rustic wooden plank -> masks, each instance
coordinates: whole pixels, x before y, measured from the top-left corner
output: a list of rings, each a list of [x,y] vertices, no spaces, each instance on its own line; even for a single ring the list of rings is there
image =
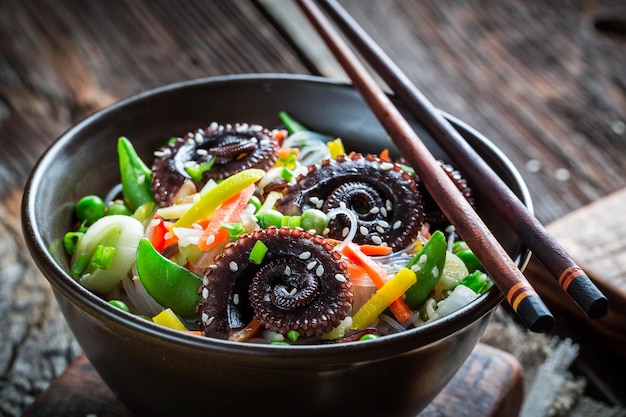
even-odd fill
[[[592,279],[609,300],[609,310],[607,316],[600,320],[589,320],[582,311],[567,298],[563,296],[563,291],[541,265],[535,262],[529,264],[526,274],[533,285],[542,295],[548,306],[555,314],[557,321],[557,334],[565,335],[581,345],[581,356],[580,367],[607,397],[615,403],[624,403],[626,387],[622,376],[626,369],[626,189],[622,189],[571,213],[549,224],[547,228],[562,244],[565,248],[589,274]],[[603,353],[597,354],[601,347]]]
[[[468,122],[496,143],[520,170],[529,186],[539,220],[547,223],[610,193],[626,186],[623,164],[625,158],[626,70],[625,38],[616,30],[610,33],[595,28],[610,17],[619,22],[626,21],[622,0],[579,0],[534,2],[461,0],[451,1],[392,0],[383,2],[364,2],[357,0],[341,0],[342,4],[363,26],[416,85],[440,108]],[[325,47],[317,41],[306,20],[294,12],[291,24],[285,27],[295,29],[294,38],[313,59],[329,60],[328,55],[317,49]],[[280,14],[285,10],[279,0],[264,0]],[[321,61],[319,67],[334,77],[339,70]]]
[[[523,396],[523,374],[520,364],[514,356],[483,344],[479,344],[450,383],[440,394],[419,416],[424,417],[466,416],[471,417],[512,417],[519,413]],[[41,417],[53,415],[62,415],[66,417],[82,417],[86,415],[96,415],[100,417],[130,417],[130,413],[108,388],[100,378],[85,356],[81,354],[24,413],[22,417]],[[475,399],[468,402],[468,398]]]
[[[310,72],[299,60],[297,53],[267,21],[253,3],[245,0],[208,2],[199,0],[182,2],[117,0],[101,2],[26,0],[8,0],[0,3],[0,41],[2,48],[0,59],[0,116],[2,120],[0,162],[17,175],[15,180],[19,186],[37,157],[54,138],[86,115],[115,101],[141,91],[170,83],[208,76],[236,73],[277,72],[306,73]]]

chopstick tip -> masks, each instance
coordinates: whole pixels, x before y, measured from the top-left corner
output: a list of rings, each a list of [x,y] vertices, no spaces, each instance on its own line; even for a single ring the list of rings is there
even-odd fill
[[[547,308],[541,299],[535,295],[528,295],[518,304],[516,312],[520,318],[532,332],[541,333],[549,333],[554,329],[555,323],[555,319],[551,312]]]

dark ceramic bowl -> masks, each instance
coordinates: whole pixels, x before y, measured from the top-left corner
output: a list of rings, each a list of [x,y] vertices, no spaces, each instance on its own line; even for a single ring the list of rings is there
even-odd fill
[[[153,150],[171,136],[180,135],[214,121],[258,123],[270,127],[278,126],[278,112],[285,109],[309,128],[341,137],[348,149],[377,153],[393,146],[357,92],[348,85],[316,77],[281,75],[245,75],[203,79],[167,86],[126,99],[92,115],[62,135],[41,158],[27,183],[23,203],[23,230],[34,259],[52,287],[65,318],[85,354],[107,384],[134,414],[156,416],[250,416],[266,412],[296,416],[312,415],[415,416],[443,389],[477,344],[495,307],[503,300],[495,287],[469,306],[449,316],[416,329],[370,341],[338,345],[292,346],[251,345],[187,335],[152,324],[115,308],[79,285],[68,273],[68,264],[59,246],[64,233],[70,229],[74,203],[85,194],[105,194],[119,179],[115,141],[123,134],[131,139],[144,159],[151,160]],[[486,138],[455,118],[448,119],[529,207],[531,203],[525,184],[511,163]],[[530,253],[479,195],[477,210],[522,269]],[[414,121],[408,117],[437,158],[448,159],[444,153]]]

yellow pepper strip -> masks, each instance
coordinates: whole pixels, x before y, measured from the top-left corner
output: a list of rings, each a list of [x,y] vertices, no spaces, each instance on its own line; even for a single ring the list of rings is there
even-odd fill
[[[345,154],[345,149],[341,139],[337,138],[332,141],[328,142],[327,145],[328,148],[332,159],[336,159],[338,157],[337,156]]]
[[[395,300],[403,295],[407,289],[416,283],[417,279],[414,272],[406,268],[402,268],[397,272],[393,278],[388,281],[379,289],[378,289],[368,301],[360,307],[358,311],[353,315],[351,329],[358,330],[365,328],[371,323]]]
[[[160,325],[176,330],[187,330],[187,329],[180,319],[177,316],[169,307],[161,312],[152,318],[153,322]]]
[[[225,179],[200,197],[200,199],[196,202],[174,223],[173,227],[190,227],[195,223],[203,219],[211,217],[219,206],[225,201],[234,196],[250,185],[255,183],[265,175],[265,171],[258,169],[248,169],[239,172]]]

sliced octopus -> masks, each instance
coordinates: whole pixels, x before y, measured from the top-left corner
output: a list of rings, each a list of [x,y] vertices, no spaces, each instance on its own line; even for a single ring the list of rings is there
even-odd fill
[[[290,215],[297,215],[310,208],[316,208],[326,212],[336,208],[345,208],[353,212],[357,220],[357,233],[353,240],[359,244],[388,245],[395,251],[405,248],[417,237],[423,222],[423,209],[421,197],[415,177],[400,166],[388,160],[381,160],[376,155],[353,154],[340,156],[333,160],[326,160],[321,165],[310,167],[307,174],[299,177],[295,184],[286,188],[284,196],[277,204],[277,210]],[[350,220],[348,216],[340,214],[329,221],[326,237],[340,240],[344,238],[350,226]]]
[[[335,328],[350,312],[353,298],[351,282],[346,263],[338,252],[322,238],[299,229],[269,227],[243,236],[226,246],[223,252],[215,258],[215,264],[207,270],[199,290],[200,298],[197,308],[200,319],[199,327],[206,336],[228,340],[230,334],[244,327],[255,317],[264,328],[286,335],[291,330],[297,331],[302,337],[319,336]],[[250,253],[259,241],[268,249],[259,264],[250,260]]]
[[[273,132],[259,125],[246,124],[224,125],[213,123],[208,128],[189,133],[185,136],[174,139],[167,145],[155,152],[155,158],[152,167],[152,188],[157,202],[161,207],[173,204],[186,184],[199,189],[210,180],[220,180],[244,169],[255,168],[267,170],[276,162],[280,145]],[[200,170],[195,177],[190,174],[191,168]]]

